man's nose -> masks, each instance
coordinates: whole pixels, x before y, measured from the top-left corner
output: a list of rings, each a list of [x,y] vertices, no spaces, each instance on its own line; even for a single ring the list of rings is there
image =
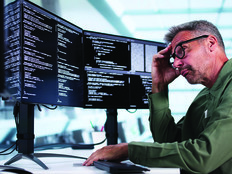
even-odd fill
[[[180,59],[176,57],[175,57],[173,65],[174,68],[179,68],[183,66],[183,62],[182,59]]]

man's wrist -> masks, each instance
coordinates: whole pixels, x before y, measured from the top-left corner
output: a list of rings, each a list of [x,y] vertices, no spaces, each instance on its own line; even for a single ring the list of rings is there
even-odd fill
[[[152,88],[152,92],[153,94],[156,93],[162,92],[166,91],[167,87],[166,85],[154,85],[153,83]]]

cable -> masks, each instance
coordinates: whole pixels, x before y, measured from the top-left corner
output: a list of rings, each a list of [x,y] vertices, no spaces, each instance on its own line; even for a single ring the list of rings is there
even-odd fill
[[[98,143],[90,144],[83,144],[67,143],[59,143],[47,144],[43,145],[35,146],[35,150],[45,150],[57,148],[62,148],[60,149],[64,148],[71,147],[74,149],[93,149],[94,146],[97,145],[103,144],[106,140],[106,137],[104,140]]]
[[[57,109],[57,107],[58,106],[50,107],[46,105],[41,105],[48,109],[53,110]]]
[[[58,106],[50,107],[46,105],[42,104],[42,106],[48,109],[53,110],[57,109],[57,107]],[[39,104],[36,104],[37,107],[40,112],[42,111],[42,110]]]
[[[16,150],[16,146],[13,150],[12,148],[12,151],[9,152],[4,154],[0,154],[1,155],[8,155],[12,153]]]
[[[104,143],[107,139],[106,137],[104,140],[98,143],[92,144],[95,145],[99,145]]]
[[[125,109],[130,113],[134,113],[138,110],[136,108],[134,112],[133,110],[133,112],[128,109]]]
[[[2,151],[0,151],[0,155],[7,155],[11,154],[15,149],[16,151],[16,147],[14,148],[12,147],[16,146],[17,143],[16,142],[13,144],[8,148]],[[13,148],[10,152],[6,153],[4,153],[11,149],[12,148]]]

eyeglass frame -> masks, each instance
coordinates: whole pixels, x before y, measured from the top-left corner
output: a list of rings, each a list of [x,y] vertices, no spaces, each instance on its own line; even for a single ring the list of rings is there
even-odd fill
[[[174,58],[176,57],[180,59],[183,59],[185,55],[185,50],[182,45],[186,43],[191,42],[202,38],[206,38],[210,35],[201,35],[203,36],[199,36],[188,40],[179,42],[175,47],[173,54],[171,54],[170,58],[176,59]],[[180,46],[183,51],[183,55],[184,56],[180,57],[175,53],[178,46]]]

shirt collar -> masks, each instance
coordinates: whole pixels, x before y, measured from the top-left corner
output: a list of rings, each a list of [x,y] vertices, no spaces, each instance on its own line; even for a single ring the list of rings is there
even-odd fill
[[[217,79],[213,86],[209,90],[210,93],[213,94],[217,93],[217,90],[220,89],[221,86],[226,79],[229,75],[230,74],[232,74],[232,59],[230,59],[230,60],[226,62],[221,70]]]

